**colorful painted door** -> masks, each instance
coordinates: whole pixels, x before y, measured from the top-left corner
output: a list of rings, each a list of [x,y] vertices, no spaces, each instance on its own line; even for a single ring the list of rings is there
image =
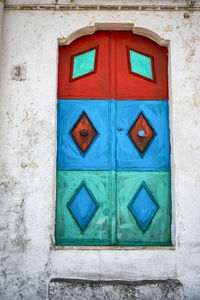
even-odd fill
[[[68,46],[59,47],[58,106],[57,188],[56,221],[55,239],[57,245],[171,245],[171,204],[170,181],[170,154],[167,71],[167,49],[144,37],[127,32],[104,32],[99,31],[93,35],[78,39]]]

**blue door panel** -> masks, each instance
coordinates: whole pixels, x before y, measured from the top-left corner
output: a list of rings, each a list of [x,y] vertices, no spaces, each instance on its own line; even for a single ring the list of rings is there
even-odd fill
[[[170,170],[170,153],[168,111],[168,101],[164,100],[135,101],[127,100],[117,101],[116,144],[117,170],[121,171],[126,170],[155,171]],[[155,133],[143,154],[140,153],[133,141],[129,136],[129,132],[138,117],[142,113]],[[141,135],[139,131],[137,135]]]
[[[58,121],[58,132],[57,167],[58,170],[109,170],[109,145],[110,141],[109,136],[109,102],[106,100],[58,100],[58,107],[57,111],[58,115],[57,119]],[[75,141],[72,136],[71,131],[84,111],[96,130],[97,134],[85,153],[82,152]]]

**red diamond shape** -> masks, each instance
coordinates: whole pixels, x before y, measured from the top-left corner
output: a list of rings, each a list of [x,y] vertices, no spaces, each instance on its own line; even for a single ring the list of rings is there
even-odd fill
[[[76,123],[71,131],[71,134],[74,140],[79,148],[82,152],[84,155],[85,153],[98,133],[96,130],[88,117],[84,111],[81,116]]]
[[[140,114],[135,122],[131,128],[128,133],[130,137],[140,153],[140,154],[144,154],[145,151],[153,138],[154,138],[155,134],[155,133],[148,121],[143,114],[144,113],[140,113]]]

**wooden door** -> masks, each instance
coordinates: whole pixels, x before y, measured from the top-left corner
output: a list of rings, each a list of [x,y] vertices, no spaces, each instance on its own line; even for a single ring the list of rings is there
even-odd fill
[[[104,32],[99,31],[93,35],[78,39],[68,46],[59,47],[58,106],[58,135],[57,168],[56,239],[56,245],[171,245],[171,239],[170,149],[169,136],[167,65],[167,48],[159,46],[154,42],[144,37],[127,32]]]

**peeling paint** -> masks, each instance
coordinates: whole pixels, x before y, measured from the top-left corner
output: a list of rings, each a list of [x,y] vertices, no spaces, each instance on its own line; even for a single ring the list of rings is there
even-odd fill
[[[199,91],[193,94],[192,97],[194,104],[196,107],[200,107],[200,89]]]
[[[21,166],[23,169],[28,168],[26,167],[33,168],[38,168],[38,164],[34,162],[29,162],[31,163],[22,163]]]
[[[172,32],[173,29],[171,25],[167,25],[165,29],[165,32]]]
[[[186,62],[189,63],[191,63],[192,59],[192,57],[193,57],[195,53],[195,49],[190,49],[189,53],[186,58]]]

